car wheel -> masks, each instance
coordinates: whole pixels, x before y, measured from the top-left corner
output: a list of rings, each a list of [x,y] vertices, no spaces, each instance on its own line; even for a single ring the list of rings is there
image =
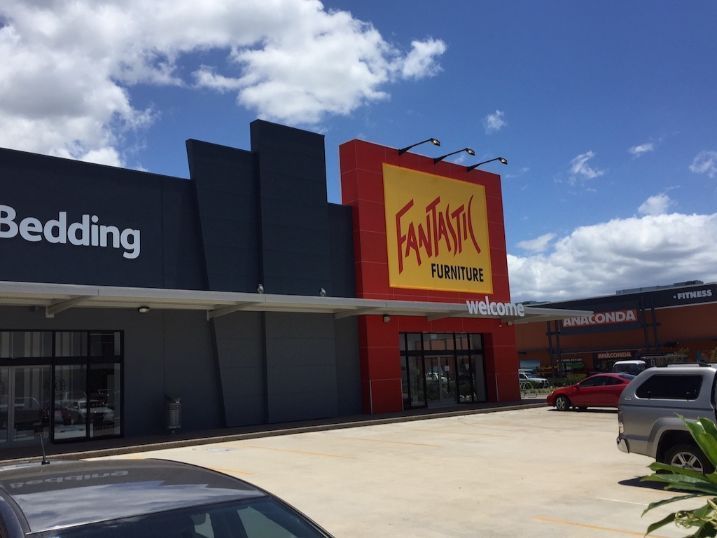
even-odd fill
[[[665,454],[664,462],[671,465],[688,469],[702,473],[710,473],[714,471],[714,467],[700,449],[694,445],[686,444],[672,446]]]
[[[567,411],[570,407],[570,403],[569,399],[565,396],[561,395],[556,398],[555,404],[555,408],[559,411]]]

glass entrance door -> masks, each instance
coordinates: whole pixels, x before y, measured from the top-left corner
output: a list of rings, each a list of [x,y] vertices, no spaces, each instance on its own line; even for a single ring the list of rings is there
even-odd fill
[[[453,405],[457,404],[456,381],[456,361],[453,355],[443,355],[441,356],[434,356],[424,357],[424,364],[426,384],[426,399],[429,407],[437,407]]]
[[[0,368],[0,444],[33,442],[36,436],[36,430],[39,426],[48,427],[50,422],[51,396],[51,371],[50,366],[14,366]]]

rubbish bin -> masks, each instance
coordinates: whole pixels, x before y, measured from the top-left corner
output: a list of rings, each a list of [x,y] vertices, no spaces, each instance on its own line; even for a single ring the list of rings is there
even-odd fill
[[[181,399],[178,397],[166,396],[166,415],[167,429],[172,433],[180,429],[181,429]]]

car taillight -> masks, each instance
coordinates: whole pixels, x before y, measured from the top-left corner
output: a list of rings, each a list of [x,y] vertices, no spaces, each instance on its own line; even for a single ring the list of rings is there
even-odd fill
[[[624,426],[622,420],[619,420],[618,423],[619,433],[622,434],[624,433]]]

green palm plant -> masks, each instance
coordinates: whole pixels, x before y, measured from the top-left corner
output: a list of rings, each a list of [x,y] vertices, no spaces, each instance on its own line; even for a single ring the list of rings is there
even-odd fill
[[[653,509],[673,502],[700,497],[708,497],[704,506],[691,510],[679,510],[648,526],[646,535],[670,523],[686,529],[697,529],[686,538],[717,537],[717,472],[703,473],[657,462],[649,466],[654,473],[641,480],[665,484],[665,489],[681,491],[689,493],[652,503],[644,510],[643,515]],[[704,418],[694,421],[682,418],[696,443],[711,463],[713,468],[717,468],[717,427],[713,421]]]

